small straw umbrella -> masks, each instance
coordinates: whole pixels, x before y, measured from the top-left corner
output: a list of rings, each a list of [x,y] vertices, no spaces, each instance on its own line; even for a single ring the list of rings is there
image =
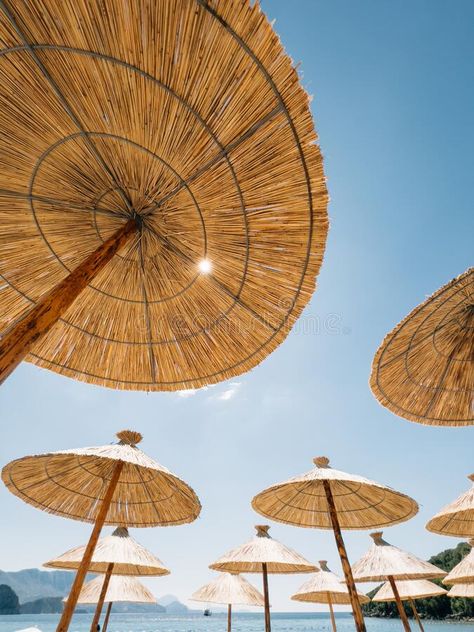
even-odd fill
[[[106,614],[102,628],[102,632],[106,632],[108,625],[113,604],[118,602],[133,603],[156,603],[157,600],[147,587],[146,587],[134,577],[121,575],[113,575],[108,582],[104,576],[99,576],[83,585],[77,603],[82,604],[96,604],[101,600],[108,603]],[[93,630],[96,632],[98,621],[95,621]],[[67,597],[62,600],[67,602]],[[105,592],[105,599],[102,597]]]
[[[421,631],[425,632],[415,604],[415,600],[430,597],[434,597],[447,594],[446,590],[430,581],[421,579],[423,580],[414,580],[400,581],[396,582],[396,586],[400,600],[409,602],[413,612]],[[396,599],[390,582],[386,582],[371,600],[375,602],[389,602],[396,601]]]
[[[397,415],[418,423],[430,425],[455,426],[473,425],[474,421],[473,393],[474,389],[474,268],[470,268],[443,287],[416,308],[386,336],[374,358],[370,382],[373,393],[380,403]]]
[[[91,625],[91,632],[95,632],[99,621],[103,605],[106,600],[106,594],[111,577],[117,575],[159,576],[168,575],[170,571],[164,566],[162,562],[130,536],[126,527],[119,527],[110,535],[99,539],[92,557],[89,567],[90,572],[105,574],[101,593],[98,599],[94,601],[97,605]],[[45,563],[44,566],[49,568],[78,570],[85,553],[86,545],[68,551],[57,558]]]
[[[429,531],[443,535],[462,537],[469,537],[474,536],[474,473],[468,477],[472,483],[471,488],[456,499],[456,500],[446,506],[427,523],[426,527]]]
[[[282,483],[274,485],[258,494],[252,501],[252,506],[258,513],[276,521],[297,526],[327,529],[333,530],[347,586],[349,591],[356,629],[360,632],[365,632],[366,629],[342,534],[340,529],[368,529],[391,525],[408,520],[418,512],[418,505],[413,499],[390,488],[357,475],[350,474],[330,468],[328,457],[316,457],[313,461],[315,466],[311,471]]]
[[[246,372],[265,359],[285,338],[312,295],[323,256],[328,228],[326,183],[308,96],[301,86],[296,69],[258,3],[247,0],[212,1],[124,0],[0,0],[0,156],[0,258],[2,265],[0,304],[0,383],[24,359],[67,376],[107,387],[140,390],[174,390],[195,388]]]
[[[231,632],[232,626],[232,605],[259,606],[264,607],[265,603],[264,596],[251,584],[237,573],[229,573],[225,572],[220,574],[214,580],[200,588],[192,595],[191,600],[196,601],[223,604],[227,605],[227,631]]]
[[[198,517],[201,507],[198,497],[187,484],[144,453],[136,445],[143,439],[140,433],[128,430],[117,433],[118,444],[76,449],[24,457],[11,462],[2,469],[2,480],[11,492],[29,504],[53,514],[95,524],[58,626],[56,632],[66,632],[68,628],[103,525],[127,524],[134,527],[170,526],[192,522]]]
[[[402,623],[406,632],[410,632],[410,626],[397,587],[396,580],[427,579],[444,578],[446,572],[430,563],[422,560],[411,554],[388,543],[382,539],[382,531],[370,534],[373,540],[373,544],[368,551],[352,568],[354,580],[358,582],[372,582],[388,580],[393,592]]]
[[[257,534],[252,540],[226,553],[209,567],[214,570],[238,573],[262,573],[265,604],[265,632],[270,632],[271,628],[268,582],[268,574],[289,574],[313,572],[318,569],[295,551],[275,540],[268,533],[269,525],[256,525]]]
[[[469,540],[469,545],[472,547],[469,553],[447,574],[443,581],[443,583],[450,585],[457,584],[462,584],[474,582],[474,539]]]
[[[468,599],[474,598],[474,583],[468,583],[464,584],[456,584],[451,588],[447,594],[448,597],[453,598],[470,598]]]
[[[335,617],[332,604],[347,605],[351,603],[349,592],[347,586],[337,575],[330,571],[325,560],[319,561],[320,571],[309,578],[291,598],[292,600],[304,602],[323,603],[328,604],[329,608],[333,632],[337,632]],[[362,593],[357,592],[360,603],[366,603],[370,601],[368,597]]]

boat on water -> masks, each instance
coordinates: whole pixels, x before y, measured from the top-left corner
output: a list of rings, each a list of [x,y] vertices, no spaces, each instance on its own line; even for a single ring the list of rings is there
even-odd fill
[[[206,608],[203,613],[204,616],[211,616],[212,614],[211,610],[208,608]]]

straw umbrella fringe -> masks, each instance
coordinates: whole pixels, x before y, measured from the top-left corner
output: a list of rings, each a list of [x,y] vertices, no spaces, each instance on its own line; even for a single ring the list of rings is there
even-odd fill
[[[474,335],[474,267],[468,270],[447,284],[416,308],[386,336],[374,358],[370,383],[373,393],[380,403],[397,415],[414,422],[431,425],[464,426],[474,424]]]
[[[358,582],[367,582],[388,580],[395,599],[402,623],[406,632],[410,632],[410,627],[397,586],[396,581],[401,580],[443,578],[447,573],[439,568],[418,558],[412,554],[387,543],[382,537],[382,532],[375,532],[370,534],[373,540],[373,544],[368,551],[352,568],[354,580]]]
[[[351,604],[357,632],[365,632],[365,625],[341,531],[341,529],[365,529],[403,522],[417,513],[418,505],[413,499],[390,488],[359,476],[332,469],[329,465],[328,457],[316,457],[313,461],[316,467],[302,475],[272,486],[255,496],[251,504],[255,511],[273,520],[297,526],[327,529],[333,530],[351,600]]]
[[[460,496],[454,501],[446,506],[428,522],[426,526],[427,530],[435,533],[460,537],[469,537],[474,536],[474,473],[468,477],[472,483],[471,488]]]
[[[143,437],[135,431],[122,431],[117,434],[120,443],[115,445],[81,449],[25,457],[7,464],[2,471],[2,480],[11,492],[29,504],[54,514],[95,523],[78,570],[67,602],[57,628],[57,632],[67,631],[103,525],[108,524],[129,524],[142,527],[190,523],[200,514],[201,505],[195,493],[186,483],[147,456],[136,447]]]
[[[191,600],[210,603],[226,604],[228,609],[227,614],[227,631],[231,632],[232,626],[232,605],[260,606],[264,607],[265,601],[264,596],[251,584],[238,574],[226,573],[221,573],[218,577],[208,584],[202,587],[193,594]]]
[[[474,582],[474,548],[470,548],[471,550],[446,576],[443,581],[443,583],[450,585],[464,584]],[[469,546],[474,547],[474,539],[469,539]]]
[[[325,560],[319,562],[321,570],[309,578],[291,598],[293,600],[305,602],[322,603],[327,603],[329,607],[331,621],[333,632],[337,632],[335,617],[333,608],[333,604],[350,604],[351,600],[347,585],[341,582],[340,578],[330,571]],[[365,595],[358,592],[358,596],[360,603],[366,603],[371,600]]]
[[[474,583],[468,583],[464,584],[457,584],[452,587],[447,594],[448,597],[453,598],[470,598],[468,599],[474,598]]]
[[[262,573],[265,605],[265,632],[271,632],[270,608],[268,584],[268,574],[290,574],[312,572],[318,569],[303,557],[295,551],[275,540],[268,533],[269,525],[256,525],[257,535],[250,541],[230,551],[208,567],[214,570],[235,573]]]
[[[311,297],[323,257],[328,227],[326,182],[307,94],[300,85],[298,73],[258,3],[242,0],[217,3],[204,0],[145,0],[125,3],[121,0],[0,0],[0,153],[3,159],[0,177],[0,252],[3,288],[0,297],[0,382],[22,359],[79,380],[114,388],[141,390],[172,390],[196,388],[241,374],[257,365],[284,340]]]

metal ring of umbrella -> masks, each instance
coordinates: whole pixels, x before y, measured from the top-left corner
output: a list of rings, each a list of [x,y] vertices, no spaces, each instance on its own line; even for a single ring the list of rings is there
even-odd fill
[[[98,0],[0,0],[0,152],[4,158],[0,182],[0,250],[3,288],[0,297],[0,383],[24,359],[67,376],[107,387],[142,390],[174,390],[196,388],[241,374],[264,360],[285,338],[312,295],[323,256],[328,226],[326,185],[307,95],[301,87],[297,72],[258,4],[231,0],[217,6],[206,0],[144,0],[124,5],[120,0],[110,0],[106,7]]]

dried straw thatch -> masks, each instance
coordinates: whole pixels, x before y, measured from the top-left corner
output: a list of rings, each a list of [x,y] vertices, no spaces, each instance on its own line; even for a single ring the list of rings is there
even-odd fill
[[[156,599],[147,587],[146,587],[134,577],[112,575],[109,580],[104,602],[125,602],[148,603],[156,603]],[[79,596],[78,603],[87,604],[96,604],[99,600],[105,576],[101,575],[90,581],[83,586]],[[66,597],[63,601],[67,601]]]
[[[329,460],[325,457],[316,457],[314,461],[315,467],[305,474],[268,488],[253,498],[252,506],[258,513],[276,521],[303,527],[312,527],[324,529],[333,529],[327,500],[324,489],[324,483],[329,481],[341,529],[369,529],[398,523],[409,519],[417,513],[418,505],[413,499],[388,487],[362,477],[333,469],[329,465]]]
[[[362,582],[383,581],[390,577],[396,580],[427,579],[443,578],[447,574],[443,570],[419,558],[388,543],[382,539],[382,531],[370,534],[374,542],[367,552],[352,568],[353,575],[356,582]]]
[[[474,536],[474,473],[468,477],[472,482],[471,488],[460,496],[454,501],[446,506],[427,523],[426,527],[429,531],[445,535],[449,535],[461,537],[467,537]]]
[[[264,606],[264,596],[250,583],[238,574],[224,573],[220,573],[214,580],[202,587],[193,594],[191,599],[195,601],[224,604],[254,606]]]
[[[449,585],[454,584],[461,584],[474,582],[474,548],[472,548],[468,555],[463,558],[446,576],[442,582]],[[474,547],[474,539],[470,539],[469,543],[471,547]]]
[[[447,594],[448,597],[455,598],[457,597],[462,598],[474,598],[474,583],[467,584],[457,584],[452,587]]]
[[[262,573],[262,564],[267,564],[267,573],[285,574],[314,572],[317,568],[294,550],[273,539],[268,533],[269,526],[265,525],[256,525],[257,534],[252,540],[230,551],[208,567],[214,570],[238,573]]]
[[[172,390],[197,387],[228,378],[253,368],[283,341],[313,293],[326,242],[328,196],[307,95],[301,87],[296,70],[258,4],[245,0],[136,0],[128,3],[121,0],[6,0],[0,4],[0,153],[0,252],[3,280],[0,293],[1,330],[11,332],[20,319],[131,218],[136,225],[127,243],[95,277],[32,350],[27,360],[68,376],[108,387],[147,390]],[[199,273],[202,259],[213,263],[210,274]]]
[[[106,574],[109,564],[113,564],[113,575],[163,576],[171,573],[160,560],[130,536],[126,527],[119,527],[111,534],[100,539],[97,544],[89,568],[90,572]],[[83,558],[86,546],[84,545],[70,550],[58,557],[45,563],[44,567],[74,570],[78,569]]]
[[[201,507],[198,498],[192,489],[175,475],[141,451],[136,445],[141,439],[141,434],[130,431],[123,431],[116,434],[120,441],[116,444],[71,450],[26,457],[11,462],[2,469],[2,479],[9,490],[27,503],[50,513],[87,522],[94,522],[116,464],[124,464],[104,523],[110,525],[124,524],[135,527],[165,526],[192,522],[199,515]]]
[[[447,594],[447,591],[441,587],[427,580],[409,580],[407,581],[397,581],[396,586],[401,600],[419,599]],[[385,602],[396,601],[390,582],[386,582],[377,592],[371,601],[378,602]]]
[[[325,603],[344,605],[351,604],[349,592],[345,583],[335,574],[328,569],[326,561],[320,561],[320,571],[311,576],[290,599],[304,602]],[[358,592],[358,598],[361,603],[368,603],[370,600],[365,594]]]
[[[470,269],[443,287],[411,312],[393,331],[388,334],[377,352],[374,359],[370,384],[376,398],[394,413],[409,420],[430,425],[450,425],[454,426],[473,425],[474,418],[474,267]]]

